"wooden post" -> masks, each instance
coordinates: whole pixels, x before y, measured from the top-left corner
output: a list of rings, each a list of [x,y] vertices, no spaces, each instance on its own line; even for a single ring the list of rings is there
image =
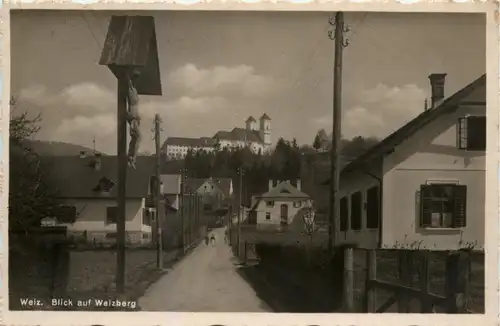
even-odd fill
[[[162,220],[162,216],[160,216],[161,194],[161,185],[160,174],[161,158],[160,135],[160,124],[161,120],[157,113],[155,116],[155,139],[156,161],[156,169],[155,173],[156,179],[155,199],[156,215],[156,224],[155,226],[157,230],[156,235],[157,257],[157,270],[163,270],[162,236],[161,232]]]
[[[354,312],[354,259],[353,248],[347,246],[344,250],[344,297],[343,299],[345,312],[350,313]]]
[[[420,299],[421,309],[421,313],[431,313],[433,307],[432,303],[429,299],[428,293],[429,281],[429,261],[430,255],[429,251],[425,250],[421,251],[422,261],[421,259],[420,278],[419,276],[420,283],[421,295]]]
[[[408,286],[412,285],[413,274],[412,276],[413,271],[412,267],[413,261],[413,256],[411,251],[405,250],[399,250],[398,253],[398,274],[399,282],[403,285]],[[398,299],[397,298],[398,313],[409,313],[410,307],[409,308],[410,298],[403,291],[399,291],[401,292],[397,293]]]
[[[334,48],[335,48],[334,68],[333,111],[333,121],[331,157],[330,182],[330,200],[329,223],[329,250],[333,255],[333,246],[337,241],[337,237],[339,217],[339,196],[338,192],[339,188],[340,170],[340,157],[341,135],[342,95],[342,62],[344,43],[344,19],[343,12],[337,12],[335,16]]]
[[[126,203],[126,187],[128,160],[127,159],[127,122],[126,118],[127,112],[127,99],[128,85],[125,74],[127,70],[123,69],[122,73],[118,79],[117,118],[117,167],[118,172],[117,193],[117,241],[117,265],[116,288],[119,293],[123,293],[125,289],[125,242],[126,238],[125,227]]]
[[[162,95],[154,20],[153,16],[125,16],[112,16],[108,29],[99,64],[107,66],[116,77],[118,82],[117,111],[117,210],[117,257],[116,288],[118,292],[123,293],[125,288],[125,214],[126,210],[125,203],[128,160],[127,155],[127,111],[128,79],[126,75],[130,69],[141,71],[138,78],[134,83],[138,95]]]
[[[446,287],[447,305],[446,309],[448,313],[466,313],[467,311],[468,290],[470,279],[470,255],[462,251],[452,253],[447,257],[446,268]]]
[[[184,216],[185,202],[184,197],[185,187],[186,171],[185,169],[181,169],[181,183],[180,196],[179,201],[180,203],[178,211],[180,212],[181,228],[181,243],[183,254],[185,251],[185,225]]]
[[[367,268],[365,287],[365,312],[372,313],[376,312],[376,287],[372,286],[371,282],[376,280],[376,250],[368,250],[366,253],[366,270]]]

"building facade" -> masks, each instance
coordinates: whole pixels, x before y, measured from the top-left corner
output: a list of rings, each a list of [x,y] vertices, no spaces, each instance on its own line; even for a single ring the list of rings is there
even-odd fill
[[[432,105],[421,114],[344,168],[340,180],[340,216],[336,238],[341,242],[357,243],[360,247],[373,248],[415,248],[437,250],[454,250],[462,248],[483,249],[485,236],[486,138],[486,75],[481,77],[444,101],[444,74],[430,75],[432,92]]]
[[[267,228],[286,227],[293,224],[299,224],[303,227],[304,221],[298,221],[294,220],[300,215],[301,220],[304,216],[298,212],[303,212],[304,208],[312,208],[312,201],[309,195],[303,193],[300,189],[300,181],[297,181],[297,186],[295,187],[288,181],[281,181],[275,185],[271,179],[269,182],[269,190],[264,194],[252,197],[252,204],[248,214],[248,224],[255,224],[259,227]]]
[[[229,131],[217,131],[214,136],[210,137],[194,138],[170,137],[163,143],[162,151],[170,160],[179,159],[183,159],[187,154],[189,150],[211,152],[218,150],[248,147],[255,153],[264,153],[270,151],[272,146],[271,129],[271,120],[265,112],[259,119],[259,122],[251,116],[247,119],[245,128],[240,128],[236,127]]]

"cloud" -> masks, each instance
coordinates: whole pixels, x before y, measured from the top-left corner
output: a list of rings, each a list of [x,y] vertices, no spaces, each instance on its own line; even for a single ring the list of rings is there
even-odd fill
[[[374,88],[363,91],[360,95],[356,104],[344,110],[342,120],[342,133],[345,137],[350,138],[360,135],[362,136],[384,138],[399,128],[422,112],[424,108],[424,101],[426,97],[425,91],[414,84],[410,84],[399,87],[397,86],[391,87],[384,84],[378,84]],[[326,127],[331,126],[331,115],[327,116],[317,117],[311,119],[312,124],[321,127]]]
[[[271,77],[257,74],[252,66],[244,65],[240,65],[232,67],[216,66],[209,69],[202,69],[193,64],[187,64],[172,72],[168,78],[169,83],[178,88],[183,92],[187,94],[203,94],[207,95],[214,94],[225,94],[249,96],[261,96],[276,90],[277,83]]]
[[[71,85],[58,92],[50,92],[45,86],[39,85],[32,85],[20,91],[17,97],[21,103],[32,103],[50,110],[50,106],[57,107],[67,107],[72,109],[81,110],[103,111],[107,109],[116,102],[115,96],[109,89],[97,84],[89,82],[85,82],[77,84]]]
[[[248,66],[220,67],[204,70],[192,65],[187,65],[178,69],[171,74],[169,81],[174,83],[177,89],[172,86],[167,96],[160,97],[140,96],[141,128],[144,146],[148,147],[154,115],[158,113],[164,120],[164,127],[170,135],[197,135],[203,133],[211,134],[220,125],[225,125],[224,119],[219,118],[227,112],[235,112],[247,106],[251,102],[251,107],[255,106],[255,102],[247,96],[254,94],[264,94],[272,88],[272,79],[255,74],[254,69]],[[98,83],[84,82],[68,86],[56,92],[39,85],[33,85],[20,91],[18,97],[23,106],[37,109],[42,112],[42,129],[39,135],[40,139],[63,141],[87,146],[92,145],[92,139],[96,137],[98,150],[113,153],[116,147],[116,92]]]
[[[102,86],[92,83],[87,82],[69,86],[62,90],[59,95],[68,105],[88,107],[100,109],[105,108],[112,105],[116,102],[116,97],[113,92]]]

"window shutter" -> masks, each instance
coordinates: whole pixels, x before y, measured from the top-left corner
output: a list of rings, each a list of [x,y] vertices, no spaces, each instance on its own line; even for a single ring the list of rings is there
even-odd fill
[[[454,203],[453,226],[455,228],[460,228],[466,226],[466,213],[467,191],[467,187],[464,185],[456,185],[454,188]]]
[[[421,185],[420,190],[420,226],[423,227],[427,227],[431,226],[432,214],[431,201],[428,199],[432,197],[432,186],[430,185]]]
[[[486,150],[486,116],[468,116],[467,119],[467,149],[472,150]]]

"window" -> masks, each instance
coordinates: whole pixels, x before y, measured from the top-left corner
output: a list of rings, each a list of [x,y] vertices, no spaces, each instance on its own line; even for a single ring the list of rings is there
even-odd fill
[[[117,207],[115,206],[109,206],[107,207],[106,216],[106,224],[116,224],[117,222]]]
[[[105,238],[108,239],[116,239],[117,237],[117,233],[115,232],[109,232],[105,234]]]
[[[366,210],[367,228],[372,229],[376,229],[379,227],[380,213],[379,186],[374,186],[367,190],[367,201]]]
[[[459,119],[458,136],[459,149],[467,150],[472,151],[482,151],[486,150],[486,116],[467,116]]]
[[[56,216],[57,220],[61,223],[74,223],[76,220],[77,211],[75,206],[61,206],[56,209]]]
[[[266,212],[266,216],[265,214],[266,220],[270,220],[271,218],[271,213],[270,212]]]
[[[294,207],[296,208],[300,208],[302,205],[302,201],[295,201],[293,204]]]
[[[148,233],[144,233],[146,232],[142,233],[142,239],[149,240],[151,237],[152,236]]]
[[[421,186],[420,193],[420,226],[428,228],[460,228],[466,226],[466,186],[453,184],[429,184]]]
[[[346,231],[348,227],[349,210],[348,203],[348,197],[344,197],[340,199],[340,208],[339,206],[340,214],[340,230],[342,231]]]
[[[143,225],[146,225],[151,226],[152,219],[151,214],[153,213],[146,209],[143,209]]]
[[[269,207],[274,207],[274,201],[266,201],[266,206]]]
[[[286,204],[281,204],[280,207],[280,224],[283,225],[288,225],[288,205]]]
[[[351,229],[354,230],[360,230],[361,228],[362,216],[362,195],[359,191],[351,195],[351,210],[350,208],[351,216]]]

